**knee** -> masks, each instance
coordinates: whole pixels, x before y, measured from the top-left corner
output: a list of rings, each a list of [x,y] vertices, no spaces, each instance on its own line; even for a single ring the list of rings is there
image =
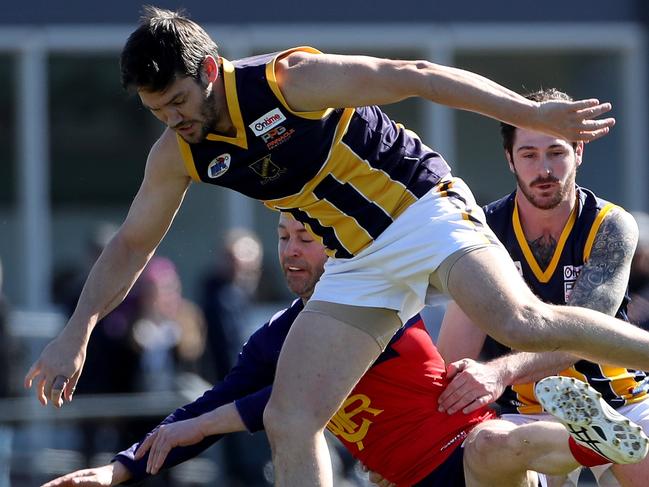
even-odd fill
[[[507,457],[509,459],[519,458],[524,455],[525,451],[524,441],[521,440],[516,433],[516,427],[512,424],[503,424],[499,421],[497,425],[483,427],[474,431],[469,438],[466,454],[475,461],[483,465],[489,465],[495,454],[499,458]]]
[[[278,436],[283,430],[282,425],[286,425],[286,421],[290,420],[289,416],[285,410],[277,405],[275,401],[273,401],[271,396],[271,399],[266,406],[263,413],[263,420],[264,428],[270,441],[272,442],[274,438]]]
[[[297,441],[301,438],[311,438],[325,429],[328,419],[320,419],[314,411],[305,410],[304,408],[294,404],[286,406],[278,401],[273,401],[272,397],[265,409],[263,415],[263,419],[264,427],[271,445],[284,441]]]
[[[470,443],[471,449],[474,453],[481,457],[487,456],[497,451],[502,451],[503,447],[507,444],[509,431],[505,430],[487,427],[483,427],[472,435]]]

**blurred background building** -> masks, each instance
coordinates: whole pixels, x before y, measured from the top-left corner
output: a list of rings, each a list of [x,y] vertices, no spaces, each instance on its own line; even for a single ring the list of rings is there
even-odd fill
[[[12,353],[20,355],[4,393],[10,396],[24,395],[18,386],[29,363],[64,322],[69,309],[57,297],[62,285],[77,286],[78,273],[67,274],[72,269],[87,269],[88,240],[104,222],[118,224],[124,217],[141,179],[148,150],[163,128],[135,99],[120,90],[118,53],[138,18],[142,3],[127,0],[93,3],[71,0],[59,2],[34,1],[4,3],[0,15],[0,257],[3,263],[3,292],[11,306],[5,333],[12,337]],[[323,51],[426,59],[479,72],[520,93],[554,86],[578,98],[595,97],[613,102],[617,125],[607,137],[588,145],[578,181],[632,211],[649,211],[649,90],[648,45],[649,5],[645,0],[501,1],[460,0],[455,2],[400,0],[310,2],[305,0],[226,2],[150,2],[165,8],[183,8],[217,40],[223,56],[230,59],[302,45],[311,45]],[[185,298],[200,304],[204,299],[204,277],[224,252],[227,232],[240,227],[257,235],[264,250],[252,310],[243,337],[289,297],[276,261],[276,216],[257,202],[205,185],[193,185],[175,222],[157,252],[175,263]],[[497,122],[476,115],[449,110],[420,100],[408,100],[385,109],[397,121],[402,122],[445,156],[456,172],[468,182],[483,203],[512,190],[513,184],[503,156]],[[13,450],[35,451],[44,439],[28,429],[22,436],[13,434]],[[27,427],[19,420],[0,417],[0,434]],[[0,471],[3,467],[3,447],[12,441],[0,439]]]

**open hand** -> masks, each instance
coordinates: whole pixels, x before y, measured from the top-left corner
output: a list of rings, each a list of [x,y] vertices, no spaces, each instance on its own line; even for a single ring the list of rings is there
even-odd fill
[[[55,479],[43,485],[42,487],[106,487],[115,485],[128,479],[130,475],[124,466],[119,461],[111,464],[95,468],[80,470],[73,472]]]
[[[615,119],[611,117],[607,118],[596,119],[601,115],[610,111],[612,107],[610,103],[601,103],[596,99],[589,99],[571,102],[554,100],[539,103],[538,119],[534,125],[528,128],[544,132],[572,142],[582,141],[587,142],[597,139],[607,134],[611,127],[615,125]]]
[[[146,452],[150,450],[146,470],[151,475],[158,473],[163,465],[165,460],[171,449],[177,446],[186,446],[193,445],[201,441],[205,438],[199,418],[193,418],[188,420],[163,425],[155,430],[142,442],[135,455],[136,460],[143,458]]]
[[[466,358],[452,363],[447,366],[447,378],[452,379],[440,396],[438,402],[439,410],[452,414],[461,410],[466,414],[474,411],[498,399],[502,394],[506,386],[499,371],[495,367]]]
[[[24,379],[24,387],[31,388],[34,382],[36,383],[35,394],[43,406],[47,405],[49,399],[55,407],[61,407],[64,400],[71,401],[84,364],[87,343],[82,340],[72,338],[64,331],[47,345],[36,362],[32,365]]]

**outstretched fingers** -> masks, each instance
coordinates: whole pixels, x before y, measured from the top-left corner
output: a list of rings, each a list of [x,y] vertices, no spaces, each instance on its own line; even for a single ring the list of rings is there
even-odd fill
[[[596,118],[610,111],[613,106],[609,103],[600,103],[595,99],[575,102],[573,104],[578,121],[579,126],[578,137],[580,141],[588,142],[599,138],[609,133],[610,128],[615,125],[615,118],[609,117],[600,119]]]
[[[47,405],[47,398],[44,391],[47,381],[47,375],[43,372],[40,360],[38,360],[31,366],[24,379],[24,387],[30,389],[35,381],[36,385],[35,393],[38,400],[43,406]]]
[[[612,104],[608,102],[601,103],[597,100],[588,100],[588,102],[596,102],[593,104],[589,103],[585,104],[578,101],[573,103],[573,107],[578,113],[586,118],[591,119],[599,116],[610,111],[612,108]]]

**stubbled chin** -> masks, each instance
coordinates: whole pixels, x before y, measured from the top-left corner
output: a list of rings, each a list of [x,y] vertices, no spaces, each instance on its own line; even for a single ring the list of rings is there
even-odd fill
[[[192,144],[200,142],[200,140],[197,140],[197,137],[189,137],[180,133],[177,132],[178,135],[186,142],[190,144]]]

